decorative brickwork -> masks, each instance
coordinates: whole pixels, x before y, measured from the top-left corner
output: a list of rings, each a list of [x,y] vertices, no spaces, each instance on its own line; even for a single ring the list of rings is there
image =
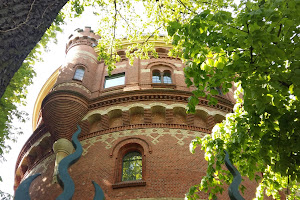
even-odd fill
[[[65,82],[67,83],[63,83],[56,85],[53,89],[54,92],[57,88],[62,87],[71,87],[69,86],[79,88],[84,91],[88,94],[90,95],[91,93],[87,88],[82,85],[75,82]]]
[[[114,132],[107,134],[102,135],[98,137],[93,137],[89,139],[84,140],[81,142],[84,147],[83,154],[82,153],[83,156],[87,153],[89,148],[98,142],[102,142],[106,144],[105,148],[108,149],[112,148],[112,144],[120,138],[132,136],[135,136],[144,135],[150,138],[151,143],[155,144],[154,145],[159,143],[159,138],[165,135],[169,135],[175,138],[176,138],[178,144],[180,145],[184,145],[184,139],[188,138],[192,139],[196,137],[202,137],[206,134],[196,131],[184,130],[180,129],[158,128],[153,128],[149,129],[139,129],[127,130],[118,132]]]
[[[130,123],[130,119],[129,118],[130,114],[129,116],[129,111],[124,111],[122,112],[123,124],[124,126],[128,126]]]
[[[164,47],[162,42],[156,47],[159,57],[146,60],[135,59],[132,67],[128,64],[124,49],[118,52],[122,60],[116,64],[116,68],[111,74],[125,74],[124,84],[105,88],[105,77],[109,75],[106,67],[102,61],[97,61],[97,54],[93,48],[99,37],[94,34],[88,26],[84,30],[78,29],[75,34],[70,36],[66,49],[66,59],[56,75],[51,77],[51,88],[43,90],[38,101],[44,98],[43,103],[39,102],[35,105],[41,105],[41,111],[35,107],[36,117],[40,111],[43,115],[33,123],[38,127],[27,141],[19,155],[16,166],[15,189],[26,176],[36,173],[43,174],[33,181],[30,191],[32,200],[49,199],[55,199],[62,191],[59,185],[52,181],[52,177],[59,159],[69,153],[58,151],[54,154],[52,148],[53,143],[57,141],[68,141],[76,129],[78,123],[82,129],[79,138],[83,147],[83,153],[80,159],[68,169],[75,184],[74,200],[80,200],[89,198],[94,195],[93,180],[103,189],[106,199],[113,200],[176,200],[183,199],[190,186],[199,183],[205,172],[207,164],[204,158],[204,153],[198,147],[195,154],[189,153],[189,143],[196,137],[203,137],[211,132],[213,125],[218,122],[222,121],[227,113],[232,111],[233,103],[229,97],[233,92],[228,96],[217,96],[219,101],[217,105],[211,107],[206,99],[200,98],[194,115],[186,113],[186,105],[191,94],[192,88],[187,88],[184,81],[183,64],[178,58],[172,58],[167,55],[170,47]],[[123,164],[133,160],[126,160],[128,155],[137,156],[136,171],[133,177],[129,179],[125,171],[131,169],[123,168]],[[248,181],[246,193],[249,198],[253,197],[255,192],[255,184]],[[160,72],[161,83],[152,83],[153,69]],[[77,79],[73,76],[78,66],[84,67],[84,76]],[[207,194],[199,193],[200,199],[207,199]],[[226,194],[218,198],[224,200],[229,199]]]
[[[43,119],[45,123],[49,128],[51,134],[56,140],[60,138],[65,138],[70,139],[72,135],[76,130],[76,125],[81,121],[82,117],[86,114],[88,110],[87,106],[87,102],[85,98],[79,94],[60,91],[55,91],[51,93],[44,99],[42,107],[43,107]]]
[[[188,114],[187,117],[187,124],[190,126],[194,126],[194,114]]]

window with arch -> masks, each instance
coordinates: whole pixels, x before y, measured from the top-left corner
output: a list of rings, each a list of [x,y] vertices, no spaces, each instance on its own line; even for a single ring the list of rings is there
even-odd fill
[[[171,71],[169,70],[165,70],[162,72],[158,70],[153,70],[152,73],[152,83],[159,83],[168,84],[172,84],[172,80]]]
[[[76,80],[82,81],[84,76],[85,70],[85,68],[83,67],[78,67],[75,72],[73,79]]]
[[[137,138],[128,138],[116,145],[120,147],[119,148],[118,153],[116,158],[115,177],[115,183],[112,185],[113,189],[117,188],[137,186],[146,186],[146,157],[144,148],[148,146],[147,143],[143,144],[145,142],[141,139]],[[113,151],[111,155],[112,158]]]
[[[140,152],[135,151],[127,153],[123,158],[122,163],[122,181],[126,181],[141,180],[142,178],[142,156]]]

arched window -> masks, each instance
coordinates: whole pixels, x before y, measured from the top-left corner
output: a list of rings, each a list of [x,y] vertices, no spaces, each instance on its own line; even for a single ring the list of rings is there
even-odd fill
[[[172,80],[171,71],[169,70],[165,70],[162,72],[161,73],[158,69],[152,71],[152,83],[159,83],[168,84],[172,84]]]
[[[163,72],[163,83],[167,84],[171,84],[172,82],[171,76],[171,72],[167,70]]]
[[[141,180],[142,178],[142,158],[141,153],[134,151],[135,152],[130,152],[126,154],[123,158],[122,165],[122,181],[128,181],[137,180]]]
[[[154,70],[152,74],[152,83],[162,83],[161,78],[161,76],[160,71],[156,70]]]
[[[73,79],[76,80],[82,81],[84,76],[85,70],[83,67],[78,67],[75,72]]]

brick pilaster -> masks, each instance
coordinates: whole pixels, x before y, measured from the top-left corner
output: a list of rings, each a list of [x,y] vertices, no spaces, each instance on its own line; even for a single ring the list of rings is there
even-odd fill
[[[123,122],[123,126],[128,126],[130,123],[130,118],[129,111],[123,111],[122,114]]]
[[[37,156],[35,155],[28,155],[27,157],[28,167],[31,168],[31,167],[35,162]]]
[[[104,130],[109,128],[109,118],[107,114],[105,114],[101,116],[101,123]]]
[[[166,109],[166,116],[165,114],[166,118],[166,123],[169,124],[173,123],[173,115],[174,117],[173,113],[173,109]]]
[[[206,124],[207,122],[207,128],[211,130],[212,130],[212,129],[216,123],[213,116],[209,115],[207,118]]]
[[[149,109],[145,109],[144,112],[144,123],[148,124],[152,122],[151,110]]]
[[[186,120],[187,124],[187,125],[192,126],[194,126],[194,122],[195,116],[194,114],[187,114],[187,122]]]

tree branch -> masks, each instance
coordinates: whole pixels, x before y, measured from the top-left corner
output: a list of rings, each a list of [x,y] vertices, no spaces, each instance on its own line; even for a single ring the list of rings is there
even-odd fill
[[[282,29],[282,24],[280,24],[279,30],[277,36],[278,37],[279,37]]]
[[[232,28],[236,29],[245,33],[249,33],[246,31],[242,30],[237,27],[232,26],[228,24],[224,24],[227,26],[231,28]]]
[[[124,20],[130,29],[134,30],[130,25],[126,19],[124,18],[120,12],[121,11],[117,11],[122,19]]]
[[[161,26],[159,27],[154,31],[152,33],[142,44],[142,45],[147,42],[148,42],[148,41],[152,36],[153,38],[153,36],[155,32],[156,31],[160,29],[161,28],[163,27]]]
[[[114,0],[114,6],[115,10],[114,21],[113,32],[113,36],[111,46],[110,53],[112,58],[112,50],[115,38],[116,30],[117,16],[117,7],[116,0]]]
[[[177,0],[180,4],[184,6],[185,8],[186,9],[195,14],[198,15],[198,13],[192,10],[184,4],[181,0]]]

